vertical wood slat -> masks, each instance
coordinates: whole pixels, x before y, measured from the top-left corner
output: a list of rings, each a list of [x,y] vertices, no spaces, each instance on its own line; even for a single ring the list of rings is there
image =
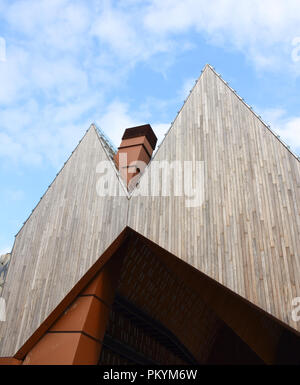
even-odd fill
[[[162,197],[143,197],[133,193],[130,204],[128,225],[135,230],[177,256],[297,330],[300,331],[300,325],[292,320],[292,299],[300,294],[300,163],[261,121],[219,77],[207,66],[173,124],[167,136],[157,152],[153,161],[179,160],[204,161],[205,167],[205,178],[204,182],[205,200],[202,207],[190,209],[185,206],[185,199],[181,197],[166,198]],[[138,220],[145,217],[146,213],[151,213],[151,226],[146,232]],[[150,174],[152,166],[151,163],[140,181],[141,186]],[[166,233],[172,234],[172,238],[166,238]],[[160,206],[164,210],[158,214]]]
[[[0,324],[0,356],[13,356],[17,351],[62,300],[79,280],[98,259],[123,230],[126,224],[128,205],[128,200],[126,196],[118,197],[98,196],[96,190],[96,184],[100,176],[96,171],[97,163],[108,159],[95,129],[92,125],[89,130],[53,183],[16,237],[3,294],[7,304],[7,321]],[[111,182],[110,189],[113,190],[119,182],[112,167],[108,171],[108,176]],[[111,215],[114,211],[118,215]]]

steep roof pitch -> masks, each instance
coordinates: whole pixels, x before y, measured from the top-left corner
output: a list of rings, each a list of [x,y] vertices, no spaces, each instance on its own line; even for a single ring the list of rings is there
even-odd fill
[[[140,180],[139,187],[128,196],[104,144],[92,125],[89,130],[16,237],[12,258],[3,295],[7,302],[7,322],[1,324],[0,356],[12,356],[35,331],[124,229],[128,226],[165,249],[293,328],[300,331],[299,325],[292,320],[292,299],[300,294],[300,236],[300,198],[300,163],[248,107],[217,75],[210,66],[206,67],[159,149]],[[150,174],[158,187],[162,182],[155,169],[156,161],[174,161],[190,161],[189,169],[184,169],[183,178],[197,183],[203,203],[195,207],[188,207],[192,197],[174,196],[174,186],[168,196],[142,196],[140,191],[147,191]],[[99,196],[96,191],[97,165],[102,159],[109,162],[107,173],[110,191],[119,190],[120,196]],[[203,172],[203,180],[190,173],[197,165]]]

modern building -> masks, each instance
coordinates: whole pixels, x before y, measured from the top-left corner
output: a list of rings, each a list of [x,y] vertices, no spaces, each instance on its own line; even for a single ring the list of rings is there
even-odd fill
[[[16,236],[7,273],[7,263],[4,271],[6,276],[2,296],[6,303],[6,322],[0,322],[0,364],[46,364],[259,364],[300,363],[300,161],[290,150],[218,74],[207,64],[156,152],[157,139],[150,125],[146,125],[127,129],[117,152],[93,123]]]

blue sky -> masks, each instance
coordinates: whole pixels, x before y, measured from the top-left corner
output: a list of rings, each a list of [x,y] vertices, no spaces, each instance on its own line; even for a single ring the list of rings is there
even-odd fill
[[[124,128],[149,122],[161,140],[206,62],[210,63],[222,76],[299,155],[300,148],[300,0],[216,0],[212,1],[192,0],[125,0],[121,1],[73,0],[0,0],[0,253],[10,251],[16,234],[90,124],[95,121],[118,147]]]

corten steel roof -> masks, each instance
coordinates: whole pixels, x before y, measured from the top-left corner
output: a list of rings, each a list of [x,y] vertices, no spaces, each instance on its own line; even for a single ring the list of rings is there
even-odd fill
[[[123,139],[127,139],[134,138],[140,136],[145,136],[154,150],[157,143],[157,138],[150,125],[146,123],[146,125],[139,126],[128,128],[126,129],[122,138]]]

